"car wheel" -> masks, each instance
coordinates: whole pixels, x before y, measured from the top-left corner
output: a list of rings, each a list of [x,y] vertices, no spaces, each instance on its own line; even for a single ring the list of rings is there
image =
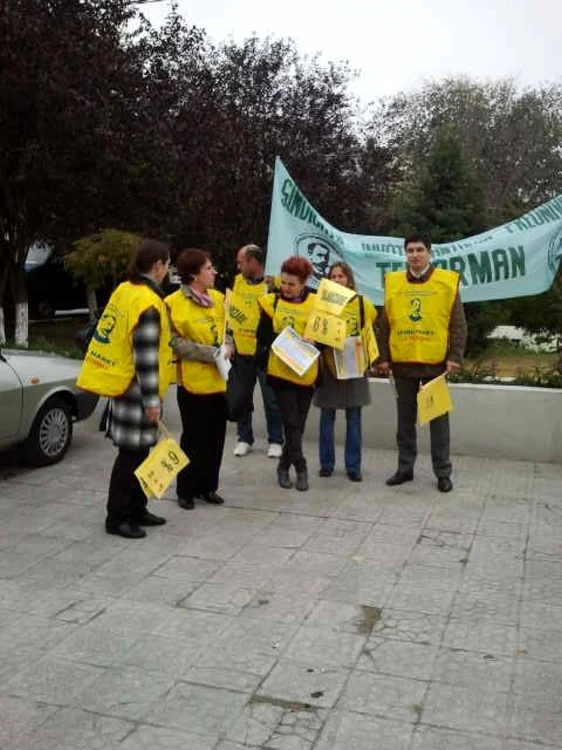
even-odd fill
[[[29,464],[40,466],[44,466],[56,463],[61,460],[69,448],[72,436],[73,424],[70,406],[63,398],[55,396],[49,399],[40,409],[34,421],[24,447],[25,457]]]

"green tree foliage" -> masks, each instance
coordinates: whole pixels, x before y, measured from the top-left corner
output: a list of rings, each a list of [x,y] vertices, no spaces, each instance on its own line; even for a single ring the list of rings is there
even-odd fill
[[[139,229],[152,226],[155,217],[165,215],[167,208],[158,189],[160,171],[166,171],[167,135],[153,114],[146,82],[145,49],[125,33],[132,12],[125,0],[13,0],[3,5],[0,14],[0,135],[0,265],[3,275],[0,285],[0,304],[4,304],[5,292],[9,288],[14,301],[25,299],[24,264],[29,246],[36,241],[45,241],[59,247],[102,226],[133,226]]]
[[[482,231],[485,227],[485,214],[484,191],[471,170],[464,146],[455,127],[447,123],[438,130],[432,149],[427,158],[421,162],[413,180],[403,190],[396,202],[395,214],[397,232],[404,236],[415,231],[428,233],[435,243],[454,241]]]
[[[344,64],[321,64],[317,59],[303,60],[292,42],[252,37],[241,43],[230,42],[213,46],[172,13],[163,28],[150,34],[150,41],[171,100],[177,102],[169,118],[179,153],[177,182],[184,196],[181,208],[169,219],[177,245],[199,244],[212,251],[219,267],[233,272],[236,248],[248,240],[265,244],[275,155],[280,155],[307,195],[334,224],[351,229],[366,225],[371,203],[364,173],[361,169],[363,143],[355,121],[355,103],[348,92],[352,73]]]
[[[95,294],[96,290],[105,285],[109,285],[113,288],[124,279],[125,273],[135,251],[143,238],[132,233],[112,229],[104,229],[99,232],[80,239],[74,243],[74,250],[64,256],[64,264],[73,277],[84,282],[90,295]],[[97,303],[94,303],[93,313],[97,308]]]
[[[553,285],[549,291],[540,295],[512,299],[505,304],[510,316],[510,322],[514,325],[525,328],[531,332],[548,337],[552,335],[562,336],[562,273],[559,269]]]
[[[397,155],[403,175],[408,177],[429,154],[443,125],[450,124],[454,126],[465,148],[470,168],[485,192],[488,227],[498,225],[548,200],[562,191],[562,84],[540,86],[534,89],[521,90],[510,80],[482,83],[459,77],[430,83],[417,91],[399,94],[380,104],[370,125],[381,141],[387,144]]]

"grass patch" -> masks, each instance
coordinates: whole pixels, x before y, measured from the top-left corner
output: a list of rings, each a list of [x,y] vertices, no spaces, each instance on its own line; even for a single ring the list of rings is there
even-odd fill
[[[560,359],[558,353],[536,353],[524,350],[517,352],[513,349],[504,354],[500,354],[495,348],[490,348],[485,354],[475,359],[466,359],[462,369],[462,382],[478,382],[485,378],[519,377],[524,376],[534,378],[541,376],[552,370],[556,371],[559,367]]]

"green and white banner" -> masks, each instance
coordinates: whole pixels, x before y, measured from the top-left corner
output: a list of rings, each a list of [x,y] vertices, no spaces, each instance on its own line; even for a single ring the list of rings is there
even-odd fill
[[[461,295],[464,302],[471,302],[533,295],[546,291],[552,284],[562,253],[562,194],[521,217],[506,224],[470,238],[450,243],[432,245],[433,264],[459,272],[461,279]],[[377,304],[382,304],[384,273],[404,267],[403,239],[390,237],[361,235],[342,232],[325,221],[310,204],[288,173],[278,157],[276,161],[268,241],[266,272],[272,275],[278,274],[282,263],[289,256],[296,255],[308,258],[313,263],[314,277],[309,283],[314,289],[325,275],[330,265],[338,260],[346,261],[353,269],[359,291]]]

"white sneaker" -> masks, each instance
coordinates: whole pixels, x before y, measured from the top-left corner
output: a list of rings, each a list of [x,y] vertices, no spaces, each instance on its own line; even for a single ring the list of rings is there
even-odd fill
[[[236,457],[242,457],[246,455],[252,451],[252,447],[249,443],[242,441],[238,441],[233,452]]]
[[[270,443],[267,454],[268,457],[278,459],[282,456],[282,445],[275,443]]]

